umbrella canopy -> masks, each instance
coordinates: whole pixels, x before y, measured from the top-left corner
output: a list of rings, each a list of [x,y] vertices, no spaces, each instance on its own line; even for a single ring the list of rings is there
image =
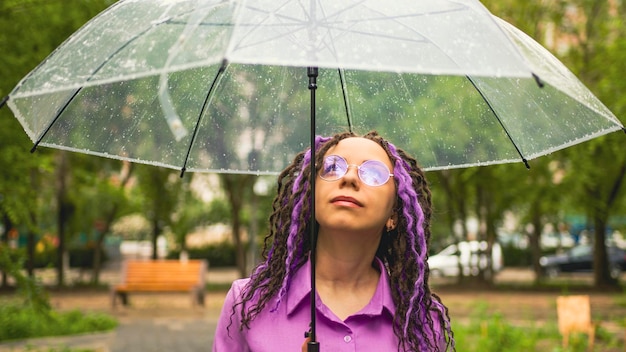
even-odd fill
[[[212,172],[274,174],[283,169],[296,153],[309,146],[310,97],[307,88],[307,67],[319,67],[315,134],[327,135],[350,129],[362,132],[374,129],[415,156],[426,170],[525,161],[622,128],[620,121],[546,50],[516,28],[490,14],[477,0],[434,1],[418,0],[376,1],[284,0],[280,1],[162,0],[121,0],[80,29],[16,86],[8,98],[8,104],[34,144],[177,169]]]

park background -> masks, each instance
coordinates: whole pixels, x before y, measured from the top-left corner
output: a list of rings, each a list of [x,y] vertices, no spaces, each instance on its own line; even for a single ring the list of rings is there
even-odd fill
[[[212,268],[235,268],[235,277],[245,276],[259,257],[275,184],[272,178],[250,175],[187,174],[182,180],[175,171],[41,148],[34,154],[29,153],[32,144],[7,107],[0,109],[0,234],[2,255],[10,261],[22,260],[26,278],[45,272],[49,289],[108,286],[102,274],[116,265],[127,254],[176,258],[184,251],[191,257],[208,259]],[[538,260],[544,254],[562,250],[569,242],[612,243],[622,245],[626,228],[626,158],[624,133],[614,133],[532,161],[530,170],[518,164],[429,172],[435,206],[431,245],[432,253],[455,241],[476,239],[503,245],[505,267],[530,270],[526,286],[515,290],[613,292],[617,301],[625,302],[622,283],[609,275],[605,251],[595,250],[595,271],[583,280],[548,280],[542,274]],[[489,0],[482,3],[494,14],[510,22],[542,44],[566,64],[605,105],[623,122],[626,115],[626,82],[623,78],[626,59],[626,5],[621,1],[553,1]],[[19,81],[82,24],[115,2],[100,0],[3,0],[0,4],[0,95],[5,97]],[[495,290],[502,289],[496,275],[481,273],[474,277],[459,277],[452,284]],[[9,292],[14,285],[8,268],[3,267],[2,287]]]

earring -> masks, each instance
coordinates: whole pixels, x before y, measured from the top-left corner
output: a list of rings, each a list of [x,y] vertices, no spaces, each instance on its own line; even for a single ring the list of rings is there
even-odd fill
[[[395,222],[394,220],[390,218],[387,223],[386,226],[387,233],[388,232],[390,232],[395,229]]]

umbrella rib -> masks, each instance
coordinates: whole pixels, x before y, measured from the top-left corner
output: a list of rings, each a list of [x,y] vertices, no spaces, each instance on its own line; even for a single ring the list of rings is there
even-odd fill
[[[49,124],[48,124],[43,132],[37,139],[29,152],[34,153],[39,145],[43,139],[55,124],[66,109],[82,89],[84,87],[79,87],[65,103]]]
[[[208,91],[197,119],[191,139],[188,146],[183,165],[181,169],[180,177],[182,178],[184,175],[192,148],[196,139],[197,133],[199,129],[200,123],[207,107],[213,94],[213,92],[220,78],[225,71],[228,65],[228,60],[224,59],[214,78]]]
[[[351,110],[348,98],[347,86],[345,80],[345,73],[344,69],[340,68],[338,68],[338,73],[342,90],[343,98],[346,114],[347,123],[349,128],[349,132],[353,132],[352,118],[351,114]]]
[[[477,86],[474,81],[471,77],[466,75],[465,76],[472,85],[480,95],[483,100],[487,105],[491,111],[513,145],[518,154],[521,158],[523,162],[527,169],[531,169],[527,159],[524,156],[515,142],[512,136],[498,115],[490,102],[480,89]]]

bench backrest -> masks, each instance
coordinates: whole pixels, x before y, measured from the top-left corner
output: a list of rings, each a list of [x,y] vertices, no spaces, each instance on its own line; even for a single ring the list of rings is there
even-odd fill
[[[557,296],[557,314],[559,331],[563,334],[573,332],[587,332],[592,327],[590,301],[589,295],[574,295],[570,296]]]
[[[123,263],[122,276],[122,283],[128,286],[161,285],[184,287],[190,288],[195,286],[204,287],[205,283],[205,276],[207,268],[207,263],[203,260],[190,260],[186,261],[172,260],[129,260]]]

